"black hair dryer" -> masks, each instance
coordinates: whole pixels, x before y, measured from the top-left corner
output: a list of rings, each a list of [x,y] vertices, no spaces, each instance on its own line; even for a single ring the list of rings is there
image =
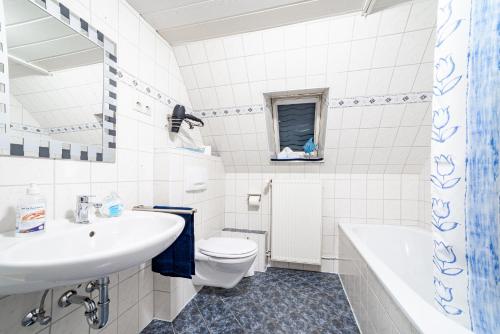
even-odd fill
[[[184,121],[188,124],[190,129],[193,129],[195,126],[202,127],[204,126],[204,122],[200,119],[190,114],[187,114],[184,106],[177,104],[174,108],[172,114],[169,119],[170,121],[170,131],[174,133],[178,133],[183,121]]]

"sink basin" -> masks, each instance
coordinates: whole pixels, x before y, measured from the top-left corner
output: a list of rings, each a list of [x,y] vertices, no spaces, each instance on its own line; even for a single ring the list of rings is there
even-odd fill
[[[127,211],[119,218],[95,218],[91,224],[76,224],[68,220],[48,221],[46,231],[41,234],[22,238],[15,237],[14,232],[0,233],[0,295],[4,295],[37,291],[63,285],[68,285],[108,275],[140,264],[152,258],[170,246],[180,234],[184,226],[184,220],[178,216],[165,213]]]

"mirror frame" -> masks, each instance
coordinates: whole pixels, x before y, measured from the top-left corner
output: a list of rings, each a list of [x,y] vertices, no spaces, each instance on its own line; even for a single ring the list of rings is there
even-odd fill
[[[76,160],[91,161],[116,162],[116,125],[118,73],[117,55],[117,44],[62,4],[55,0],[21,0],[31,2],[50,15],[90,40],[103,49],[103,66],[104,70],[103,77],[103,96],[102,145],[86,145],[55,140],[43,141],[26,138],[22,138],[22,144],[12,142],[8,132],[11,125],[9,118],[10,100],[8,60],[8,48],[6,36],[4,2],[0,0],[0,155],[41,158]]]

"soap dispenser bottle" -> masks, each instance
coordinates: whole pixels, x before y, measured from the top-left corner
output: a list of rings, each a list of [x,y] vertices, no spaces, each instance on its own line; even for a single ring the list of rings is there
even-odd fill
[[[30,184],[26,191],[25,195],[19,199],[16,212],[16,236],[28,236],[45,230],[46,218],[46,201],[40,191],[39,187],[35,184]]]

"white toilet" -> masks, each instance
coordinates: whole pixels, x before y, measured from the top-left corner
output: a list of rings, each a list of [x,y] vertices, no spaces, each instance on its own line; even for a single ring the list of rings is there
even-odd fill
[[[195,261],[196,275],[192,277],[193,283],[197,285],[201,285],[226,288],[232,288],[238,284],[252,266],[257,254],[257,244],[253,241],[244,239],[230,238],[215,237],[202,240],[196,242]]]

